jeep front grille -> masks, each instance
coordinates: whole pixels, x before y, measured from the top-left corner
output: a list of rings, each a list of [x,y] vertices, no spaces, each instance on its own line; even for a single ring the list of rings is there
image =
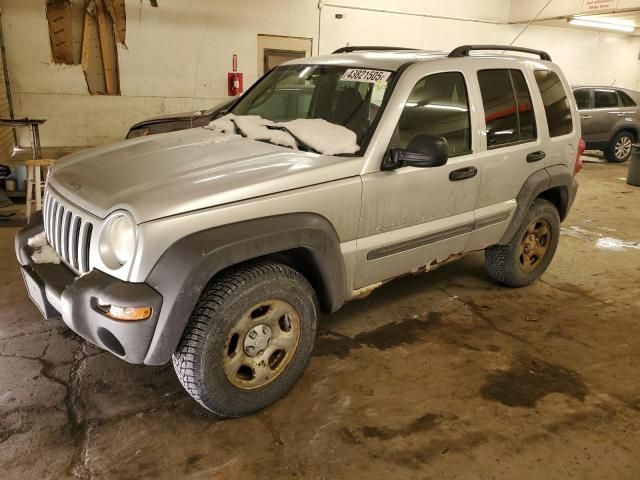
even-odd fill
[[[54,249],[60,258],[74,271],[81,274],[89,272],[90,268],[89,261],[89,255],[93,225],[89,218],[75,207],[63,200],[48,188],[44,195],[43,212],[45,232],[48,242]]]

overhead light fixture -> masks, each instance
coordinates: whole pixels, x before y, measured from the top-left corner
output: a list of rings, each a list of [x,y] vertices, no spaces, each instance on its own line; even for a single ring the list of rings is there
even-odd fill
[[[572,25],[593,28],[625,32],[632,32],[636,29],[635,25],[629,24],[627,23],[607,22],[600,20],[596,20],[579,17],[573,17],[568,20],[568,23]]]

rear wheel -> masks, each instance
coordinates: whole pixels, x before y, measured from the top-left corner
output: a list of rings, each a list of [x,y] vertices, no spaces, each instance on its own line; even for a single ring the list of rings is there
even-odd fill
[[[317,305],[315,293],[305,278],[298,272],[280,263],[265,261],[229,271],[211,283],[200,298],[173,359],[174,368],[180,381],[189,394],[204,407],[221,416],[236,417],[257,411],[276,401],[287,393],[301,376],[311,356],[317,334]]]
[[[560,227],[560,218],[556,207],[550,202],[544,199],[537,198],[531,206],[520,228],[508,244],[490,247],[485,252],[485,265],[491,277],[497,281],[511,287],[520,287],[528,285],[535,281],[545,272],[555,253],[559,241]]]
[[[605,157],[609,162],[618,163],[625,162],[630,156],[632,151],[632,147],[635,140],[632,133],[624,131],[617,134],[613,139],[605,153]]]

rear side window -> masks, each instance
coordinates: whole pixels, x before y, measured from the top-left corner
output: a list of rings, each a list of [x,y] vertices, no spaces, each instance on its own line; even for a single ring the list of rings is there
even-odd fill
[[[471,136],[469,110],[467,91],[464,76],[458,72],[445,72],[431,75],[419,80],[413,89],[406,103],[398,125],[396,136],[399,148],[406,148],[413,138],[422,134],[427,134],[445,137],[448,143],[450,156],[460,155],[471,151]]]
[[[555,137],[571,133],[573,130],[572,118],[570,106],[564,87],[560,79],[556,73],[548,70],[535,70],[534,74],[542,99],[546,115],[550,136]]]
[[[618,94],[621,102],[623,106],[627,107],[631,107],[636,106],[636,104],[631,98],[629,95],[622,91],[618,91]]]
[[[595,108],[613,108],[618,106],[618,98],[616,90],[594,89],[594,102]]]
[[[511,75],[516,95],[517,109],[519,120],[519,141],[532,140],[536,138],[535,123],[532,102],[529,90],[522,72],[518,70],[510,70]]]
[[[535,121],[530,94],[523,74],[520,70],[498,69],[478,71],[478,76],[485,114],[485,121],[487,129],[487,143],[489,148],[519,142],[532,140],[536,138]]]
[[[578,109],[588,109],[590,105],[590,93],[588,89],[580,89],[574,91],[574,95],[577,105]]]

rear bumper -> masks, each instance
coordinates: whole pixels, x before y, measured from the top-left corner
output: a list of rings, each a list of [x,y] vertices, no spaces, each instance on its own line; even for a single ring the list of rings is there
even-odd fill
[[[569,186],[569,193],[567,201],[567,206],[565,215],[565,219],[571,209],[576,197],[579,184],[576,179],[577,178],[573,177],[570,185]]]
[[[46,319],[62,318],[65,324],[81,337],[131,363],[143,363],[153,336],[162,305],[162,296],[145,283],[131,283],[120,280],[95,269],[79,278],[64,264],[36,264],[31,260],[32,248],[28,246],[28,239],[43,231],[42,218],[39,212],[32,216],[31,222],[16,236],[15,244],[16,254],[29,295]],[[150,318],[140,321],[121,321],[110,318],[96,306],[110,304],[128,307],[151,306],[152,314]]]

